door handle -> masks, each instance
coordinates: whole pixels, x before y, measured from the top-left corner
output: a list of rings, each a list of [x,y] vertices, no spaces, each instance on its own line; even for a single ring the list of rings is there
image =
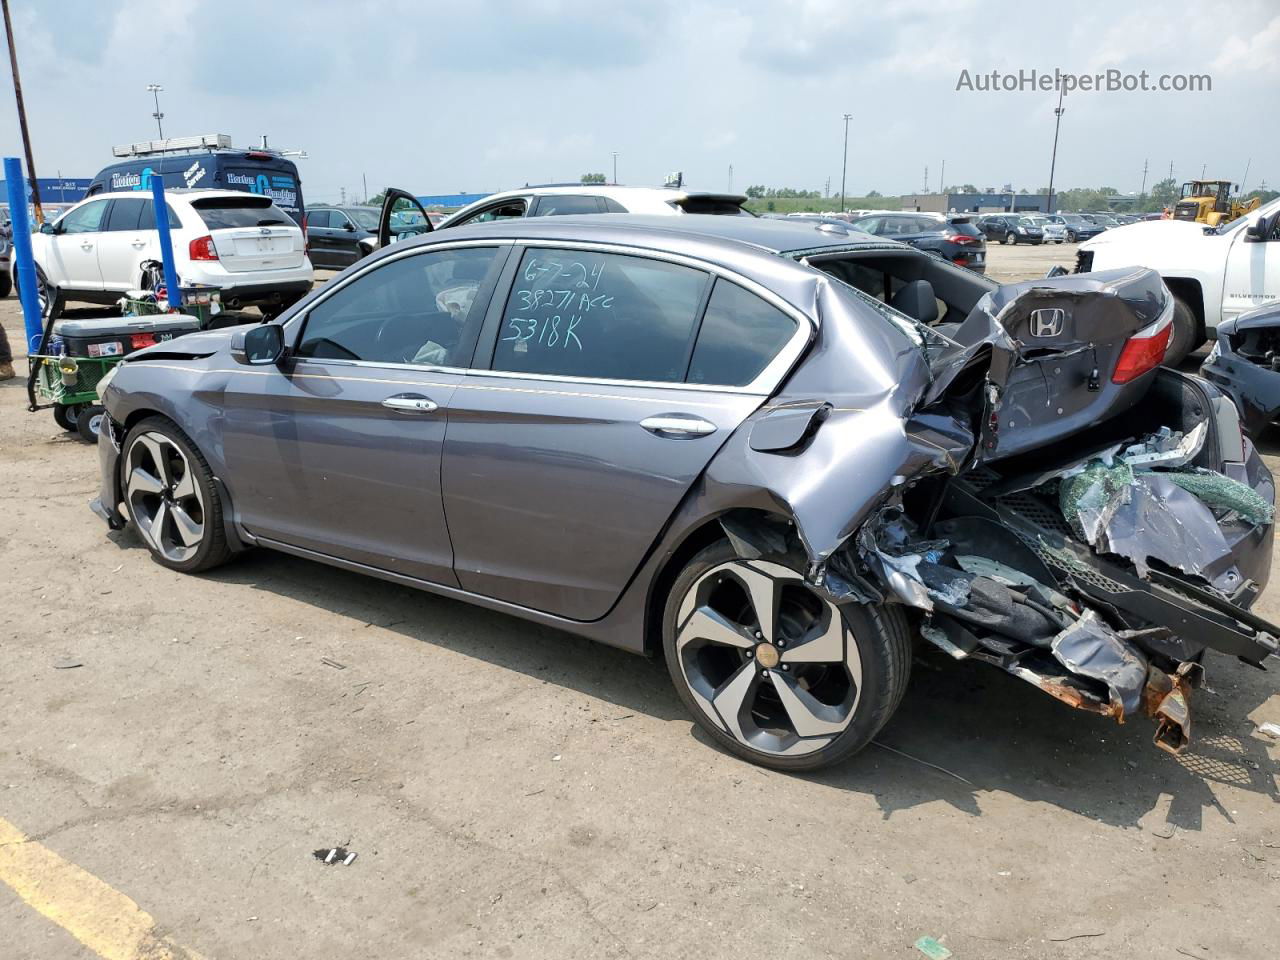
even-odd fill
[[[715,432],[716,428],[714,424],[702,418],[685,414],[664,414],[646,418],[640,422],[640,426],[660,437],[690,439],[708,435]]]
[[[399,413],[414,414],[424,414],[433,412],[438,409],[438,404],[423,396],[405,394],[390,397],[382,401],[382,405]]]
[[[140,249],[146,246],[146,241],[142,239],[134,239],[130,244],[135,248]]]
[[[86,250],[91,250],[93,247],[93,243],[86,241],[82,241],[80,245],[81,249]]]

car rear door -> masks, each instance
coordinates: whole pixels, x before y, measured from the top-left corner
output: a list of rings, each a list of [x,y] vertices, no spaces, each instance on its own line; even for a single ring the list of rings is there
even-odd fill
[[[314,266],[330,267],[337,264],[332,235],[331,224],[334,211],[327,209],[309,209],[307,213],[307,235],[310,258]]]
[[[491,303],[473,368],[453,396],[442,467],[443,494],[459,583],[468,591],[577,620],[594,620],[607,613],[680,502],[728,437],[774,388],[813,330],[808,320],[761,288],[721,276],[708,265],[678,257],[593,245],[528,243],[513,251],[499,295]]]
[[[241,523],[256,538],[429,582],[456,585],[440,493],[440,459],[449,402],[473,350],[478,328],[510,245],[506,242],[474,242],[406,251],[403,255],[376,260],[336,282],[286,325],[289,353],[277,367],[246,367],[230,372],[225,390],[223,436],[231,498]]]

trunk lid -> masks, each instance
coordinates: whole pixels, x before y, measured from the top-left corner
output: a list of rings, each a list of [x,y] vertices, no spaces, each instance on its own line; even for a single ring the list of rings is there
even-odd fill
[[[305,243],[301,230],[290,217],[267,197],[247,194],[196,199],[192,205],[206,226],[222,266],[230,273],[296,268],[304,263]]]

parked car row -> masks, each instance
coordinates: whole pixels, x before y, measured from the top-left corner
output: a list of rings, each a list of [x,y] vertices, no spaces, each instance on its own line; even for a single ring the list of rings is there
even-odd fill
[[[852,219],[851,227],[875,236],[898,241],[919,249],[933,252],[951,262],[979,273],[986,273],[986,243],[982,232],[965,216],[943,216],[924,213],[894,213],[890,214],[875,214]]]

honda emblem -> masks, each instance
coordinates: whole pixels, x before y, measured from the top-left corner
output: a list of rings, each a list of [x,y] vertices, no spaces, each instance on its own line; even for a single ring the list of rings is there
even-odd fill
[[[1057,336],[1062,332],[1065,318],[1065,310],[1058,308],[1045,308],[1033,310],[1030,315],[1029,332],[1034,337],[1044,338]]]

